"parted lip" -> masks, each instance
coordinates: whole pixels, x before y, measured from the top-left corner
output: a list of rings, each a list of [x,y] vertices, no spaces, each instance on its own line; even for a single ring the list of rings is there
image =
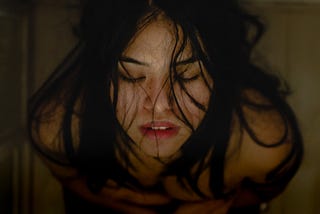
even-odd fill
[[[149,122],[140,126],[140,128],[145,129],[161,130],[170,129],[175,129],[180,127],[171,122],[167,121],[152,121],[154,122]]]
[[[154,140],[167,139],[175,136],[178,134],[180,127],[171,122],[167,121],[153,121],[144,124],[140,126],[140,131],[142,134],[143,135],[152,140]]]

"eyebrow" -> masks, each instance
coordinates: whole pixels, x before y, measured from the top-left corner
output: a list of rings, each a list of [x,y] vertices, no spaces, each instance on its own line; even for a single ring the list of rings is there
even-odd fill
[[[176,66],[191,64],[196,62],[199,61],[199,60],[200,59],[195,56],[191,56],[191,57],[181,61],[176,62],[175,65]]]
[[[121,56],[119,60],[123,62],[136,64],[138,65],[149,66],[149,64],[127,56]],[[193,56],[192,56],[191,57],[181,61],[179,61],[175,63],[174,62],[175,66],[178,66],[190,64],[200,60],[197,57]]]
[[[121,56],[119,60],[123,62],[131,63],[139,65],[148,66],[149,66],[147,63],[139,61],[139,60],[129,57],[125,56]]]

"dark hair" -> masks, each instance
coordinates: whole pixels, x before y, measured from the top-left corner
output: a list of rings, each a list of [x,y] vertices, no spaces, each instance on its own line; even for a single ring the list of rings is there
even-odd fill
[[[300,163],[302,155],[301,137],[294,114],[284,99],[288,93],[287,89],[282,87],[281,81],[274,75],[265,71],[256,65],[251,60],[253,49],[261,37],[264,31],[264,26],[256,16],[251,15],[241,8],[236,0],[154,0],[151,5],[145,0],[90,0],[84,2],[83,14],[77,29],[79,43],[45,83],[30,100],[29,127],[39,127],[42,120],[48,118],[53,113],[56,106],[63,105],[65,109],[60,131],[67,161],[63,161],[48,153],[35,144],[36,148],[50,159],[59,164],[69,164],[78,168],[80,172],[88,176],[88,184],[92,191],[98,191],[107,179],[113,179],[123,185],[130,184],[138,188],[144,188],[116,161],[115,152],[117,147],[115,132],[121,128],[115,117],[115,110],[116,101],[112,102],[109,97],[110,83],[115,84],[115,95],[117,95],[117,64],[122,53],[135,33],[160,13],[164,13],[167,18],[182,29],[183,35],[183,44],[190,41],[194,54],[201,60],[213,79],[215,84],[205,118],[199,127],[181,148],[181,157],[171,163],[164,174],[176,174],[180,180],[185,178],[197,194],[203,195],[197,186],[197,181],[202,170],[209,166],[211,172],[210,187],[216,197],[222,197],[226,194],[223,191],[224,185],[223,176],[225,155],[231,131],[232,114],[236,114],[240,120],[241,128],[246,130],[255,141],[261,146],[270,147],[282,144],[287,137],[289,124],[292,130],[295,147],[285,161],[280,166],[269,174],[271,180],[294,156],[295,162],[285,176],[279,182],[284,185],[289,181],[296,171]],[[283,138],[271,145],[264,142],[257,137],[247,121],[242,109],[243,105],[259,110],[277,109],[281,115],[286,126],[286,131]],[[254,89],[268,99],[272,104],[270,105],[255,103],[241,93],[246,89]],[[81,117],[79,124],[80,129],[79,134],[80,141],[79,148],[75,149],[71,129],[72,115],[77,114]],[[191,174],[190,170],[196,163],[200,163],[195,174]],[[75,105],[80,99],[80,107],[75,113]],[[200,37],[205,50],[201,48]],[[204,161],[210,155],[209,162]],[[132,167],[128,159],[127,166]],[[122,158],[126,159],[126,155],[122,154]],[[249,31],[255,34],[249,36]],[[182,51],[185,45],[178,50]],[[126,146],[130,149],[129,142]],[[49,105],[50,109],[45,108]]]

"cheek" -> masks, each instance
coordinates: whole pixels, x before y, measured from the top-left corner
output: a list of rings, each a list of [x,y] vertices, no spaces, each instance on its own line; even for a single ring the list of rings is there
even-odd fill
[[[118,120],[121,124],[125,126],[131,122],[134,118],[137,111],[137,109],[139,105],[139,95],[138,91],[136,87],[128,86],[128,84],[121,84],[121,82],[119,82],[119,86],[117,98],[116,109],[116,115]],[[114,100],[112,97],[112,101]]]
[[[211,95],[214,85],[214,81],[206,70],[205,69],[202,77],[201,77],[197,80],[185,86],[189,94],[196,100],[206,108],[208,107]]]
[[[213,81],[209,75],[209,74],[206,73],[205,76],[206,80],[201,78],[199,81],[195,82],[195,84],[190,86],[191,87],[187,88],[192,97],[193,97],[201,104],[207,109],[210,101],[211,94],[213,87],[214,86]],[[209,84],[209,87],[211,88],[208,88],[207,84]]]
[[[197,127],[200,123],[204,117],[206,112],[200,109],[184,91],[181,94],[180,104],[183,109],[183,111],[194,127]],[[196,100],[196,101],[207,109],[208,107],[211,93],[207,86],[205,85],[203,81],[197,81],[197,82],[187,85],[186,84],[186,89],[190,96]]]
[[[196,99],[194,100],[196,100],[203,105],[207,106],[208,102],[209,104],[210,92],[206,85],[204,85],[201,81],[200,83],[196,83],[187,87],[186,88],[190,95]]]

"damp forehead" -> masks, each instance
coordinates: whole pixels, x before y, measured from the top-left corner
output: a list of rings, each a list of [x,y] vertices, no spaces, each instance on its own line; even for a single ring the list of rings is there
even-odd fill
[[[181,59],[191,57],[192,53],[192,49],[189,38],[184,38],[185,37],[181,26],[175,23],[163,13],[161,12],[139,23],[137,32],[130,41],[127,46],[123,52],[123,55],[127,56],[128,55],[132,57],[132,52],[136,52],[133,55],[136,55],[147,51],[151,54],[159,54],[163,57],[168,57],[168,54],[172,58],[178,53],[181,48],[184,39],[185,39],[186,43],[182,49],[182,51],[178,56],[178,60]],[[156,50],[162,50],[159,52]],[[149,56],[152,57],[152,55]]]

